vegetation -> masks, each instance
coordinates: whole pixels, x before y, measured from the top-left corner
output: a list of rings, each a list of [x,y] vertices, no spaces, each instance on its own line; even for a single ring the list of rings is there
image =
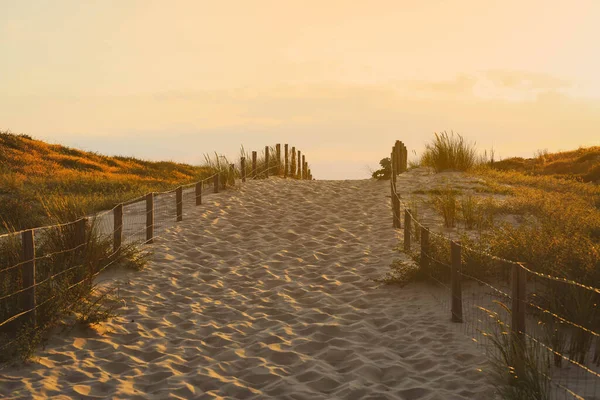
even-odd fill
[[[502,160],[494,163],[494,169],[501,171],[514,171],[529,175],[538,175],[568,178],[585,182],[593,182],[600,183],[600,146],[585,148],[580,148],[576,150],[559,152],[550,154],[547,150],[538,151],[533,158],[527,158],[515,157]]]
[[[465,170],[484,181],[467,193],[448,186],[442,189],[416,190],[413,194],[429,194],[429,204],[443,217],[446,228],[463,226],[467,231],[449,231],[450,236],[462,243],[462,274],[505,288],[510,284],[511,265],[499,259],[519,260],[530,270],[594,287],[600,282],[600,188],[596,174],[600,167],[600,147],[553,154],[538,152],[533,160],[511,159],[493,162],[487,155],[476,157],[475,146],[466,146],[461,136],[436,135],[432,144],[428,145],[420,163],[439,172],[447,169]],[[600,332],[600,296],[596,292],[566,283],[528,274],[527,318],[536,324],[531,333],[553,349],[584,365],[600,364],[600,351],[592,351],[600,342],[591,332]],[[501,324],[496,332],[489,324],[484,333],[494,348],[492,362],[497,368],[499,391],[504,398],[546,398],[549,391],[549,365],[558,368],[565,365],[564,360],[531,342],[522,353],[524,369],[517,380],[514,369],[514,354],[504,321],[510,321],[510,315],[501,317],[482,307],[494,321]],[[435,235],[429,235],[430,274],[438,281],[450,281],[450,242]],[[410,280],[427,278],[418,268],[421,256],[418,251],[409,253],[414,262],[395,262],[382,281],[406,284]],[[417,230],[413,223],[413,240],[418,241]],[[499,195],[495,200],[485,194]],[[508,385],[511,376],[515,381]]]
[[[379,180],[386,180],[391,178],[391,172],[392,174],[391,167],[392,167],[391,163],[391,159],[392,158],[389,157],[381,159],[379,163],[382,168],[373,172],[372,174],[372,178]]]
[[[36,262],[35,276],[37,285],[35,294],[37,307],[35,314],[31,313],[16,319],[0,327],[0,361],[4,362],[29,358],[51,329],[70,319],[74,322],[86,325],[96,324],[113,316],[120,303],[110,289],[99,288],[94,281],[94,277],[105,268],[129,268],[138,270],[144,268],[148,257],[131,245],[122,247],[121,251],[117,256],[113,253],[111,237],[100,234],[94,220],[86,224],[83,246],[80,246],[75,223],[68,224],[58,227],[47,228],[36,237],[36,253],[42,255]],[[23,288],[22,276],[19,268],[10,268],[20,261],[21,244],[18,236],[9,236],[0,242],[0,293],[3,298],[0,302],[0,323],[23,311],[19,301],[20,296],[17,292]],[[28,317],[35,315],[36,326]]]
[[[26,135],[17,135],[7,132],[0,132],[0,226],[21,230],[43,225],[50,222],[55,205],[67,202],[76,207],[77,217],[101,210],[109,208],[119,203],[153,191],[162,191],[172,188],[176,185],[190,183],[212,175],[210,168],[193,166],[169,162],[153,162],[127,157],[110,157],[35,140]]]
[[[471,169],[476,165],[477,157],[475,145],[466,142],[460,134],[443,132],[439,134],[434,132],[435,138],[432,143],[426,145],[425,151],[422,156],[420,162],[421,165],[433,168],[437,173],[446,170],[451,170],[466,171]]]

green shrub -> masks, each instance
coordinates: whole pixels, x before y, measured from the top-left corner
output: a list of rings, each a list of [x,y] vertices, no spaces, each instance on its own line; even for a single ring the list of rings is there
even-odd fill
[[[391,159],[389,157],[381,159],[379,163],[382,168],[373,172],[372,175],[373,178],[379,180],[386,180],[391,178]]]

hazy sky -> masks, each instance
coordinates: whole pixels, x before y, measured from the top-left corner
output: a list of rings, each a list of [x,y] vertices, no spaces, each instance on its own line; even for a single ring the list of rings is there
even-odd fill
[[[368,166],[375,167],[397,138],[419,153],[435,131],[453,130],[502,156],[532,156],[536,149],[563,150],[600,143],[600,1],[505,0],[337,1],[183,1],[117,0],[79,1],[0,1],[0,128],[54,142],[106,153],[198,163],[204,153],[216,151],[233,156],[243,144],[247,150],[262,149],[265,144],[286,143],[299,147],[306,155],[316,178],[366,178]]]

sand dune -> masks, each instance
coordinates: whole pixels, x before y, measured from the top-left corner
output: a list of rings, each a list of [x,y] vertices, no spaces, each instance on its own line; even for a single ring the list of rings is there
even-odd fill
[[[369,279],[385,274],[391,261],[401,256],[394,249],[399,240],[391,225],[389,202],[389,182],[359,181],[287,181],[276,178],[246,183],[242,188],[206,197],[204,206],[186,206],[184,221],[172,226],[153,246],[155,256],[146,271],[117,274],[110,284],[117,285],[124,303],[119,316],[97,328],[53,337],[45,349],[38,352],[30,365],[0,369],[0,396],[10,398],[61,396],[65,398],[161,398],[396,399],[489,399],[493,390],[478,367],[485,369],[482,351],[470,343],[449,323],[449,313],[438,306],[426,286],[382,286]]]

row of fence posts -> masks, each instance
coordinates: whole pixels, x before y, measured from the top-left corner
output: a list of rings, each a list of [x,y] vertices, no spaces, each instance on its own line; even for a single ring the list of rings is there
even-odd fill
[[[279,175],[283,174],[284,178],[290,177],[302,180],[313,180],[311,169],[307,167],[309,166],[305,156],[293,146],[290,153],[288,144],[284,144],[284,152],[283,165],[282,167],[281,144],[276,144],[275,153],[277,169],[275,175]],[[257,159],[258,155],[257,151],[252,151],[251,156],[251,167],[249,176],[253,179],[257,179],[259,174],[257,170]],[[269,165],[271,156],[269,146],[265,146],[264,155],[265,153],[265,165],[268,167],[262,172],[268,179],[270,171]],[[246,182],[247,176],[246,157],[242,157],[240,161],[240,170],[242,182]]]
[[[521,356],[525,348],[524,334],[525,330],[525,308],[527,275],[525,270],[518,263],[513,263],[511,274],[511,326],[512,336],[511,345],[515,361],[515,369],[517,374],[524,369],[524,362]],[[458,242],[450,241],[451,267],[451,321],[461,323],[463,322],[462,292],[462,246]],[[397,175],[407,170],[407,149],[401,141],[396,141],[391,154],[391,191],[393,222],[393,228],[402,229],[400,214],[400,200],[397,190]],[[419,268],[423,276],[430,276],[430,245],[429,240],[430,230],[423,226],[415,227],[416,239],[420,241],[420,249]],[[404,215],[403,246],[405,253],[411,253],[411,227],[413,218],[410,209],[405,209]]]
[[[35,277],[36,265],[35,260],[34,229],[22,231],[22,261],[21,272],[23,288],[30,288],[23,291],[20,297],[20,305],[23,310],[34,309],[31,313],[27,314],[24,319],[35,325],[37,319],[35,314],[36,300],[36,281]],[[300,179],[312,179],[312,175],[304,156],[298,150],[297,155],[298,163],[295,162],[296,156],[296,149],[292,146],[292,152],[288,155],[288,145],[285,143],[284,168],[281,168],[281,144],[276,144],[277,174],[283,170],[284,177],[296,177]],[[113,254],[114,260],[120,256],[123,237],[123,206],[130,203],[121,203],[113,209],[114,228],[113,233]],[[146,238],[145,243],[153,243],[154,233],[154,201],[155,193],[149,193],[145,196],[146,214]],[[84,246],[86,239],[86,233],[87,218],[82,218],[74,222],[78,246]],[[176,221],[183,221],[183,186],[175,188],[176,200]],[[202,205],[203,180],[195,184],[195,206]],[[213,178],[213,193],[219,193],[221,183],[219,174],[215,174]],[[257,178],[256,165],[257,153],[252,151],[252,177]],[[246,171],[245,158],[241,158],[241,172],[242,182],[246,182]],[[265,146],[265,157],[266,165],[269,165],[269,147]],[[235,164],[230,164],[230,178],[234,179]],[[288,159],[290,155],[292,159],[291,166]],[[268,178],[268,167],[266,173]]]

